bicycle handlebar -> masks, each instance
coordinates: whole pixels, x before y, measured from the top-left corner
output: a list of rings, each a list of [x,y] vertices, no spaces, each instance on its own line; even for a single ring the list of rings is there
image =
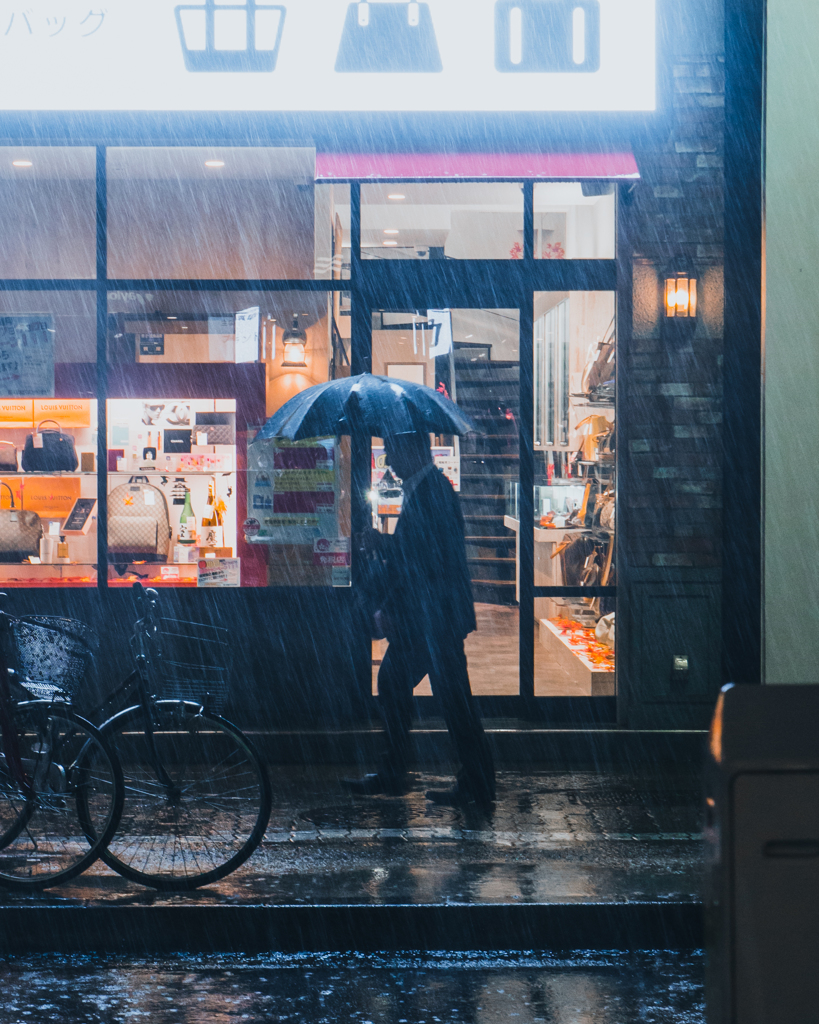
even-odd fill
[[[157,591],[152,588],[146,588],[139,582],[135,582],[133,585],[138,614],[144,619],[151,619],[156,609],[159,596]]]

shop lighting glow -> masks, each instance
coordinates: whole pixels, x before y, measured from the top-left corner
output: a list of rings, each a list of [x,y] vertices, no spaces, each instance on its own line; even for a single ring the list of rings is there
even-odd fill
[[[397,241],[391,240],[385,240],[382,244],[387,247],[396,246],[398,245]]]
[[[665,278],[665,315],[669,318],[695,318],[697,311],[697,278],[688,272],[678,272]]]
[[[384,229],[382,234],[389,235],[396,235],[399,233],[398,229]]]
[[[405,195],[398,193],[388,194],[388,199],[393,200],[401,200],[405,199]]]
[[[12,166],[20,168],[25,168],[32,167],[33,165],[32,161],[28,160],[21,159],[12,161]]]
[[[306,332],[298,326],[298,314],[294,314],[291,327],[285,330],[282,338],[284,350],[283,367],[306,367],[305,348],[307,337]]]
[[[220,168],[225,166],[225,162],[221,160],[212,159],[205,161],[205,166],[209,168]]]

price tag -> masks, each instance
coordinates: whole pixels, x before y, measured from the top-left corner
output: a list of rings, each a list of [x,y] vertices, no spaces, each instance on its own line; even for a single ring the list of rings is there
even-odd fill
[[[146,489],[142,491],[144,505],[149,506],[155,505],[155,491]]]
[[[33,433],[33,447],[38,449],[42,449],[44,445],[43,442],[43,435],[40,433]]]

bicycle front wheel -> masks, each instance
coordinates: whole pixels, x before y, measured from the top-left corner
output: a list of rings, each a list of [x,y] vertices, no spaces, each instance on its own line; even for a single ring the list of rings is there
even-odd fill
[[[14,716],[19,752],[32,791],[25,795],[6,758],[0,758],[0,886],[30,891],[50,887],[77,876],[95,861],[115,830],[122,807],[122,776],[116,759],[96,728],[64,706],[39,701],[16,706]]]
[[[225,877],[247,859],[262,840],[270,816],[271,790],[267,772],[249,741],[240,730],[219,716],[203,711],[196,703],[160,700],[152,705],[154,744],[145,728],[144,709],[136,706],[120,713],[102,727],[103,734],[109,739],[122,764],[125,784],[124,808],[118,829],[102,855],[104,862],[128,879],[162,890],[190,890]]]

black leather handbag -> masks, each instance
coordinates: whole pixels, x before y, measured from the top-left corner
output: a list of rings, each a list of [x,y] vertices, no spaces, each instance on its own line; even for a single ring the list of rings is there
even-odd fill
[[[35,432],[27,437],[21,459],[22,469],[26,472],[56,472],[63,471],[72,472],[77,469],[78,461],[73,437],[69,434],[62,432],[58,423],[54,420],[45,420],[40,423]],[[50,422],[56,424],[57,429],[43,429],[43,425]]]
[[[442,71],[442,64],[432,19],[428,4],[415,2],[391,3],[380,2],[372,3],[364,1],[349,4],[335,66],[335,72],[429,73]]]

